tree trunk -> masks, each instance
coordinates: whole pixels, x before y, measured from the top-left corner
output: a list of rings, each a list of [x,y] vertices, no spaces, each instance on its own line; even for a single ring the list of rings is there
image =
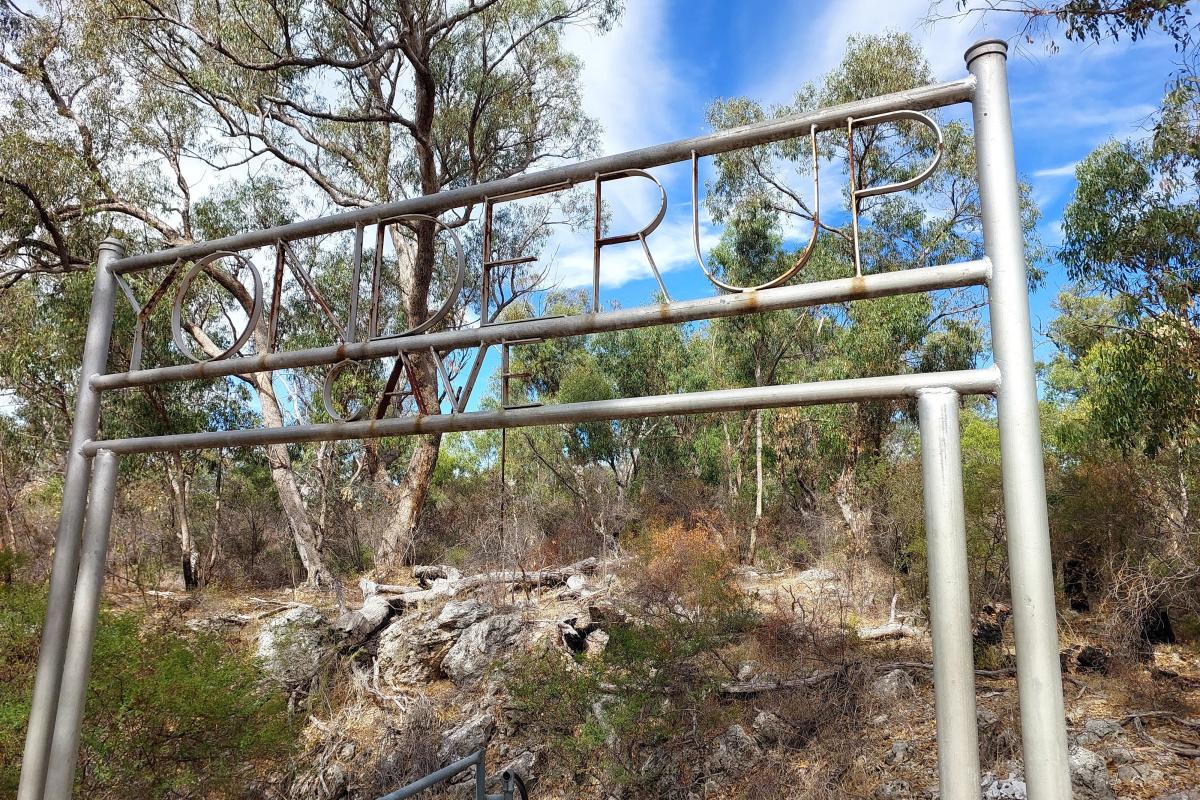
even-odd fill
[[[301,496],[287,445],[267,445],[266,450],[272,478],[284,514],[306,574],[305,584],[312,587],[333,584],[333,575],[321,558],[318,539]],[[259,372],[245,378],[254,388],[259,399],[264,426],[270,428],[284,428],[284,419],[272,381],[272,373]],[[248,314],[250,306],[250,296],[243,286],[224,270],[214,269],[208,273],[240,301]],[[187,319],[183,326],[209,357],[219,356],[221,349],[201,330]],[[256,353],[269,352],[268,333],[268,320],[264,315],[253,336]]]
[[[838,478],[833,487],[834,498],[841,512],[850,536],[850,555],[859,556],[867,551],[867,540],[871,524],[871,508],[858,508],[855,496],[855,484],[853,467],[847,467]]]
[[[190,528],[188,513],[188,497],[190,490],[190,482],[185,473],[181,454],[177,452],[171,454],[166,469],[169,483],[172,503],[178,529],[178,536],[180,545],[182,578],[186,591],[198,589],[199,581],[197,571],[199,563],[199,556]]]
[[[306,575],[305,584],[313,587],[333,584],[333,575],[324,563],[317,542],[317,535],[313,527],[299,490],[287,445],[275,444],[266,446],[272,481],[278,494],[281,505]],[[259,398],[264,424],[270,428],[284,427],[283,415],[271,382],[270,373],[256,373],[251,377]]]
[[[392,569],[410,557],[421,513],[437,462],[441,439],[440,434],[418,436],[405,473],[397,489],[394,516],[383,531],[379,561],[385,570]],[[410,42],[414,71],[414,98],[415,150],[422,194],[433,194],[441,189],[435,152],[431,144],[435,114],[436,86],[429,60],[430,41]],[[415,242],[408,270],[400,270],[399,279],[408,327],[419,324],[429,318],[429,291],[432,284],[435,261],[436,228],[432,222],[422,221],[415,225]],[[414,394],[419,394],[423,406],[430,414],[439,413],[437,374],[431,357],[416,353],[410,358],[420,385],[412,387]],[[401,251],[400,239],[393,230],[393,240],[397,242],[397,252]]]
[[[395,492],[395,503],[394,512],[383,532],[381,549],[378,560],[385,569],[390,569],[405,563],[411,559],[419,520],[439,454],[441,435],[435,434],[418,437],[405,474]]]
[[[222,521],[221,517],[223,501],[223,449],[217,449],[217,465],[215,479],[214,519],[207,562],[204,573],[204,581],[206,585],[212,578],[215,572],[215,566],[218,561],[222,537]]]
[[[763,463],[762,410],[757,410],[755,414],[756,440],[755,444],[756,458],[756,501],[755,516],[750,531],[747,562],[753,566],[755,562],[758,529],[763,513]]]

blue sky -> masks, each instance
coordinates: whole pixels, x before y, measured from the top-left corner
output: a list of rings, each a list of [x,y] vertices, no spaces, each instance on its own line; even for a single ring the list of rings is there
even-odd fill
[[[939,81],[964,76],[963,53],[974,40],[991,37],[1014,38],[1018,20],[1010,17],[970,18],[927,23],[929,0],[913,0],[781,3],[758,0],[731,3],[720,0],[629,0],[625,17],[615,30],[604,36],[573,30],[568,43],[584,60],[583,97],[585,110],[602,124],[601,152],[611,153],[706,132],[705,110],[714,98],[745,96],[767,105],[788,101],[798,86],[818,78],[840,61],[848,35],[896,30],[910,33],[924,48]],[[1043,211],[1040,236],[1052,248],[1060,241],[1059,220],[1074,186],[1074,164],[1107,139],[1143,136],[1172,65],[1172,44],[1161,35],[1132,45],[1124,42],[1088,46],[1064,42],[1058,54],[1049,54],[1041,44],[1021,44],[1010,56],[1010,76],[1018,167]],[[712,294],[691,255],[689,166],[675,165],[654,171],[669,192],[668,218],[649,241],[674,299]],[[657,286],[636,244],[604,251],[602,300],[628,306],[647,303]],[[556,275],[563,286],[590,283],[591,256],[589,230],[558,237],[553,247]],[[613,231],[633,230],[657,210],[657,190],[647,183],[627,185],[613,192]],[[1033,299],[1034,323],[1042,330],[1053,317],[1053,301],[1066,278],[1052,259],[1046,284]],[[721,231],[704,223],[704,245],[714,244]],[[966,117],[968,106],[947,110],[948,117]],[[839,205],[834,189],[822,195]],[[1050,355],[1043,341],[1041,356]]]

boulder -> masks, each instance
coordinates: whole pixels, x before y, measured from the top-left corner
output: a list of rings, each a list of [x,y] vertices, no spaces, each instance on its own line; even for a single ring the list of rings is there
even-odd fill
[[[1137,787],[1151,786],[1160,783],[1164,778],[1163,772],[1147,763],[1127,763],[1118,767],[1117,772],[1118,779]]]
[[[776,714],[768,711],[760,711],[753,720],[752,728],[759,741],[769,745],[785,744],[795,731],[786,721]]]
[[[450,763],[466,757],[486,746],[496,728],[494,716],[485,711],[469,717],[442,734],[442,741],[439,751],[439,757],[442,763]]]
[[[284,687],[297,687],[311,680],[319,670],[323,656],[334,646],[338,638],[333,629],[317,609],[310,606],[297,606],[271,618],[260,629],[256,642],[256,653],[269,679]]]
[[[911,675],[902,669],[894,669],[884,675],[879,677],[872,683],[871,692],[877,699],[889,703],[895,703],[910,697],[915,693],[915,683]]]
[[[1106,762],[1099,754],[1082,747],[1076,747],[1070,754],[1068,760],[1075,800],[1115,800],[1115,795],[1112,789]]]
[[[442,627],[436,619],[427,614],[415,614],[402,617],[394,621],[380,634],[377,652],[377,664],[381,678],[385,683],[393,687],[404,687],[416,684],[423,684],[436,679],[441,673],[441,664],[454,639],[454,631]]]
[[[487,669],[511,656],[525,628],[525,621],[520,614],[502,614],[487,618],[469,626],[447,652],[441,663],[441,670],[457,685],[469,684],[481,677]]]
[[[1022,778],[1013,776],[1003,780],[990,772],[984,775],[981,781],[981,800],[1027,800],[1028,795],[1026,784]]]
[[[1118,745],[1107,748],[1103,751],[1103,755],[1110,761],[1117,766],[1134,763],[1138,761],[1139,757],[1136,752],[1127,747]]]
[[[516,774],[528,785],[534,784],[535,770],[537,762],[537,754],[529,750],[524,750],[504,764],[496,774],[497,779],[506,772]]]
[[[435,622],[438,627],[447,630],[462,630],[489,617],[493,612],[493,608],[489,604],[473,599],[458,601],[453,599],[445,605],[436,617]]]
[[[727,774],[738,774],[754,764],[763,754],[756,740],[740,725],[733,725],[717,739],[715,750],[706,762],[710,772],[721,772]]]
[[[1106,719],[1090,719],[1084,724],[1084,728],[1077,738],[1077,744],[1082,745],[1091,745],[1106,739],[1114,739],[1123,735],[1123,728],[1116,720]]]
[[[605,650],[610,640],[610,636],[602,630],[598,629],[588,634],[586,638],[586,655],[590,658],[594,658],[600,656]]]

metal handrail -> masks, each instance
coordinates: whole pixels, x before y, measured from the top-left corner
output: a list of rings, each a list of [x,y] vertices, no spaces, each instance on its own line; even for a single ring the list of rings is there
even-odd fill
[[[481,749],[408,785],[381,797],[377,800],[405,800],[445,782],[471,769],[475,770],[475,800],[514,800],[518,797],[522,800],[527,800],[528,796],[523,782],[518,774],[510,770],[504,770],[501,775],[502,790],[498,795],[486,795],[486,751]]]

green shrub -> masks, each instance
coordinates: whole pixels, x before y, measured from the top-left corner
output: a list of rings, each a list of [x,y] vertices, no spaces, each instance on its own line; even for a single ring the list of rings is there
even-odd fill
[[[287,761],[297,734],[282,698],[264,688],[255,662],[212,634],[182,634],[154,625],[141,612],[103,612],[98,630],[77,777],[77,793],[98,798],[149,798],[248,797],[256,793],[247,787],[251,769]],[[40,588],[0,585],[0,796],[15,795],[46,597]]]
[[[551,750],[550,767],[569,778],[587,777],[602,783],[614,794],[630,797],[668,797],[693,787],[698,775],[690,770],[703,762],[708,736],[730,725],[730,709],[721,703],[720,685],[731,678],[717,654],[735,644],[759,621],[734,582],[729,559],[705,532],[673,526],[652,531],[630,549],[640,558],[625,568],[630,597],[623,622],[604,625],[610,638],[603,653],[587,658],[529,656],[518,662],[509,683],[509,692],[522,725]],[[646,757],[653,752],[670,753],[669,760]]]

